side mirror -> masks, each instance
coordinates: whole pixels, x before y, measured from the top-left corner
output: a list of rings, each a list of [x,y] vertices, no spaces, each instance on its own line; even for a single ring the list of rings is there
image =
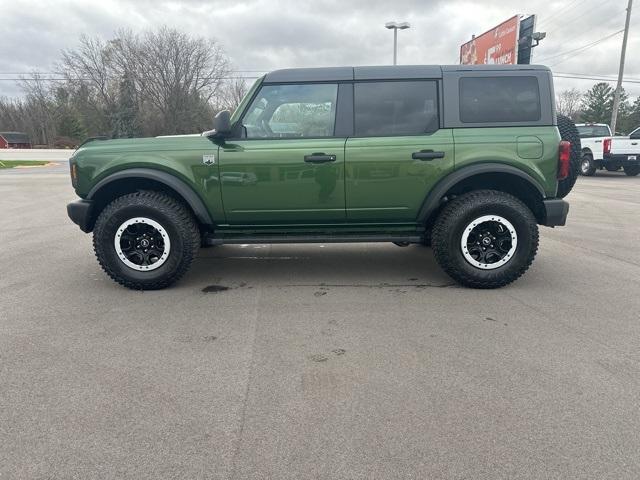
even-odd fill
[[[231,134],[231,114],[228,110],[224,110],[219,112],[214,119],[214,128],[211,130],[203,132],[202,136],[210,137],[223,138]]]

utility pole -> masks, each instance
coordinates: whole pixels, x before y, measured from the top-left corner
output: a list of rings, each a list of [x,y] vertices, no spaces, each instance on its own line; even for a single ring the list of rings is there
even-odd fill
[[[620,99],[621,93],[625,59],[626,49],[628,37],[632,7],[633,0],[628,0],[628,4],[626,18],[620,61],[619,71],[616,90],[615,89],[613,107],[611,121],[611,129],[614,136],[616,132],[617,115],[619,108]]]

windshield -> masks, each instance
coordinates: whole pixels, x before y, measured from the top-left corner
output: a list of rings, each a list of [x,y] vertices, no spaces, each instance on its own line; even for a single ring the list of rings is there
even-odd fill
[[[608,126],[604,125],[587,125],[583,126],[577,126],[580,138],[585,138],[602,137],[611,136],[611,134]]]

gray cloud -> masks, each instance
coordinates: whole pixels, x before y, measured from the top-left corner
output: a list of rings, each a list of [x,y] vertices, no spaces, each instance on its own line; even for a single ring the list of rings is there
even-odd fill
[[[59,57],[60,49],[74,47],[80,34],[98,35],[108,39],[119,27],[140,30],[165,24],[195,34],[214,37],[223,45],[237,70],[261,70],[297,66],[351,65],[391,63],[392,35],[382,26],[389,20],[411,21],[412,28],[399,33],[399,63],[437,64],[457,62],[459,45],[516,13],[535,13],[539,15],[538,30],[547,31],[548,36],[536,50],[534,60],[547,58],[582,46],[622,28],[626,0],[587,0],[579,2],[528,0],[503,1],[429,0],[327,0],[323,1],[291,0],[193,0],[175,1],[153,0],[103,0],[99,2],[84,0],[24,0],[18,3],[2,0],[2,50],[0,72],[50,71]],[[558,72],[615,76],[620,52],[621,34],[583,52],[551,58],[548,63]],[[632,29],[629,41],[627,67],[628,77],[640,78],[640,62],[635,54],[640,48],[640,30]],[[557,90],[574,86],[585,91],[595,82],[557,78]],[[0,95],[19,95],[19,89],[11,82],[0,80]],[[640,84],[626,84],[627,91],[640,96]],[[632,25],[638,24],[636,11],[632,19]]]

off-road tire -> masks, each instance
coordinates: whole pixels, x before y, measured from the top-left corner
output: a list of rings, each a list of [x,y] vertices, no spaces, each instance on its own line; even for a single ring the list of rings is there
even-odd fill
[[[637,176],[640,172],[640,165],[628,165],[630,166],[625,166],[624,169],[625,175],[630,176]]]
[[[432,246],[436,260],[446,273],[459,283],[465,286],[484,289],[499,288],[516,280],[529,268],[537,252],[539,240],[537,221],[529,208],[517,198],[507,193],[491,190],[476,190],[460,196],[448,203],[436,219],[432,235]],[[491,270],[483,270],[472,265],[464,257],[461,246],[461,241],[464,229],[474,220],[485,215],[500,215],[511,223],[516,230],[518,243],[512,258],[506,264]]]
[[[103,270],[116,282],[128,288],[138,290],[152,290],[164,288],[176,282],[186,273],[197,253],[201,241],[200,232],[192,213],[181,201],[164,193],[152,191],[140,191],[116,198],[102,210],[96,221],[93,233],[93,242],[95,254]],[[114,244],[116,231],[125,221],[138,217],[145,217],[159,223],[166,231],[171,242],[171,247],[168,257],[160,267],[149,271],[139,271],[129,267],[118,257]]]
[[[581,162],[581,145],[579,133],[574,123],[569,117],[562,115],[557,115],[558,128],[562,139],[571,142],[569,175],[565,179],[558,181],[557,197],[564,198],[571,191],[575,184],[577,177],[580,172]]]
[[[592,176],[595,174],[596,170],[593,159],[592,155],[588,153],[584,153],[581,160],[581,164],[580,171],[581,175],[586,176]]]

